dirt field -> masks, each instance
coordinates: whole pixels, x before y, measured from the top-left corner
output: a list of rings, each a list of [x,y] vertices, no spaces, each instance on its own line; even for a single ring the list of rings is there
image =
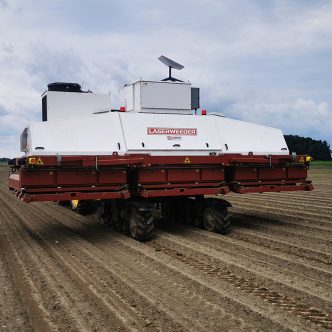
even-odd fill
[[[59,330],[63,331],[106,330],[227,331],[314,331],[326,331],[332,328],[332,169],[314,169],[309,172],[317,190],[311,192],[274,194],[228,195],[228,199],[235,207],[231,209],[233,225],[228,235],[219,235],[182,225],[157,225],[155,237],[150,242],[140,243],[96,223],[94,217],[83,217],[53,203],[26,204],[19,201],[7,189],[7,168],[0,167],[0,331]]]

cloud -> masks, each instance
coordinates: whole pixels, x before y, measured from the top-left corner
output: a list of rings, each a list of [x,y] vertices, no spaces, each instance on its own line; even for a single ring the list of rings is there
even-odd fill
[[[326,102],[316,103],[311,100],[307,100],[303,98],[299,98],[292,102],[278,103],[269,104],[258,101],[253,101],[249,103],[245,100],[236,103],[225,109],[225,113],[230,116],[240,118],[247,121],[256,122],[264,125],[282,128],[286,134],[295,134],[303,136],[311,136],[321,140],[325,140],[329,137],[332,126],[332,111],[330,106]]]
[[[227,0],[223,1],[205,0],[194,2],[188,0],[163,2],[148,0],[143,3],[134,1],[111,2],[104,0],[93,2],[69,1],[61,0],[54,2],[39,1],[35,2],[12,0],[9,6],[7,1],[0,1],[0,30],[0,157],[4,150],[15,151],[19,134],[27,122],[40,120],[41,105],[40,95],[46,88],[47,83],[57,81],[77,82],[96,92],[112,92],[115,102],[118,89],[125,84],[140,79],[160,79],[167,76],[167,69],[156,60],[159,55],[164,54],[185,65],[185,69],[173,74],[180,79],[193,81],[194,86],[200,86],[202,106],[211,111],[219,111],[233,117],[283,128],[285,132],[325,139],[332,143],[331,114],[332,97],[330,91],[332,80],[328,70],[332,67],[332,1],[280,1],[262,2],[258,0],[248,2]],[[4,135],[12,139],[4,141]]]
[[[9,7],[8,2],[5,0],[0,0],[0,8],[5,9]]]

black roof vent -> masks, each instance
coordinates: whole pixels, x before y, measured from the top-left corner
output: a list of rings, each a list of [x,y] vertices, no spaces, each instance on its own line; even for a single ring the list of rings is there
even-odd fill
[[[83,92],[81,89],[81,85],[77,83],[72,83],[58,82],[54,82],[56,83],[52,83],[48,84],[48,91],[53,91],[72,92],[79,92],[79,93]]]

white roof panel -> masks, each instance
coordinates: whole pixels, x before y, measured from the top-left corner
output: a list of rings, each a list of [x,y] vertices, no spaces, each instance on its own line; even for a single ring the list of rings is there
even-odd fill
[[[288,154],[289,152],[281,130],[237,120],[215,116],[177,115],[171,114],[127,113],[110,112],[106,113],[71,119],[33,123],[29,126],[28,143],[28,154],[90,155],[104,155],[116,152],[121,155],[126,154],[142,153],[154,155],[208,155],[212,153],[239,153],[247,155],[250,151],[254,154]]]

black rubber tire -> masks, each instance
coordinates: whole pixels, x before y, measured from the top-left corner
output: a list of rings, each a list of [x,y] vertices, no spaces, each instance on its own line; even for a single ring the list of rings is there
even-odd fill
[[[204,210],[203,215],[203,227],[208,231],[218,233],[223,233],[229,228],[230,224],[230,219],[227,207],[220,208],[222,207],[211,205],[207,205]]]
[[[152,215],[151,211],[138,211],[140,210],[135,208],[131,211],[128,222],[129,230],[130,234],[132,238],[139,241],[143,241],[147,240],[151,238],[154,230],[154,219]]]

